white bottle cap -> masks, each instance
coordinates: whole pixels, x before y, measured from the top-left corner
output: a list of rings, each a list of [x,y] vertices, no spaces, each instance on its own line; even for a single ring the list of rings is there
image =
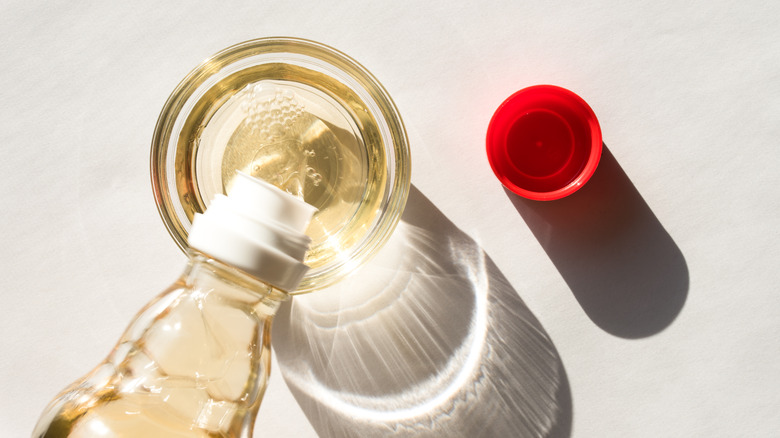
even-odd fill
[[[204,213],[195,215],[188,239],[189,246],[227,264],[235,267],[281,290],[294,291],[309,268],[302,262],[311,240],[304,232],[316,208],[272,185],[243,173],[239,171],[228,196],[217,195]]]

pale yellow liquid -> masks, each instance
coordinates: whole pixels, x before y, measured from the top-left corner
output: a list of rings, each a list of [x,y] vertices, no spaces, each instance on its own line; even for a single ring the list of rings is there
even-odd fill
[[[74,384],[55,399],[43,415],[33,434],[33,438],[82,437],[249,437],[265,388],[270,366],[270,330],[272,318],[284,295],[269,287],[259,291],[255,284],[252,292],[242,287],[226,287],[209,267],[200,264],[139,313],[109,357],[86,377]]]
[[[267,64],[246,69],[225,78],[212,87],[194,107],[183,127],[177,151],[177,188],[187,216],[203,210],[216,193],[229,192],[236,170],[261,178],[301,198],[318,209],[307,232],[313,240],[306,262],[312,269],[331,262],[338,257],[346,257],[345,251],[363,238],[381,213],[381,201],[387,189],[387,169],[385,151],[377,124],[361,99],[347,87],[328,76],[308,69],[287,64]]]

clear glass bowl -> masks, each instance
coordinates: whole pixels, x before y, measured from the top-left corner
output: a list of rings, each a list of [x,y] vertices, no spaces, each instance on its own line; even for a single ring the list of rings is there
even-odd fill
[[[199,65],[177,86],[164,106],[155,129],[151,157],[152,184],[159,212],[171,235],[183,251],[187,249],[187,236],[194,214],[204,211],[215,194],[228,192],[237,169],[261,178],[297,195],[318,208],[307,233],[314,239],[306,261],[311,268],[296,293],[307,292],[330,285],[359,266],[381,247],[394,229],[404,208],[410,185],[410,161],[408,141],[400,115],[385,89],[366,69],[342,53],[316,42],[291,38],[262,38],[241,43],[223,50]]]

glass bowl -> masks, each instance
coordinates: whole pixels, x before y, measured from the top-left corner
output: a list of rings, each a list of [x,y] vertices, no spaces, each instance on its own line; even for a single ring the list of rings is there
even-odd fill
[[[157,207],[168,230],[180,248],[186,251],[188,231],[194,214],[204,211],[215,194],[229,192],[237,170],[259,177],[302,198],[319,209],[306,232],[314,239],[305,263],[312,267],[295,293],[307,292],[330,285],[362,264],[383,245],[394,229],[404,208],[410,185],[410,160],[407,136],[399,113],[385,89],[364,67],[337,50],[315,42],[296,38],[275,37],[252,40],[229,47],[200,64],[177,86],[163,107],[154,132],[151,155],[151,177]]]

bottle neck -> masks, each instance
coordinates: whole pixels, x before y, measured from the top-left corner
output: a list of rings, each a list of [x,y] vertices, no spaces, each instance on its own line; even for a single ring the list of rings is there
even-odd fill
[[[271,310],[270,314],[274,314],[280,305],[289,298],[289,294],[266,283],[236,268],[210,257],[206,254],[196,250],[188,249],[189,263],[181,278],[187,286],[196,286],[200,289],[216,289],[221,290],[223,294],[234,295],[236,298],[250,296],[264,305],[270,307],[266,310]]]

